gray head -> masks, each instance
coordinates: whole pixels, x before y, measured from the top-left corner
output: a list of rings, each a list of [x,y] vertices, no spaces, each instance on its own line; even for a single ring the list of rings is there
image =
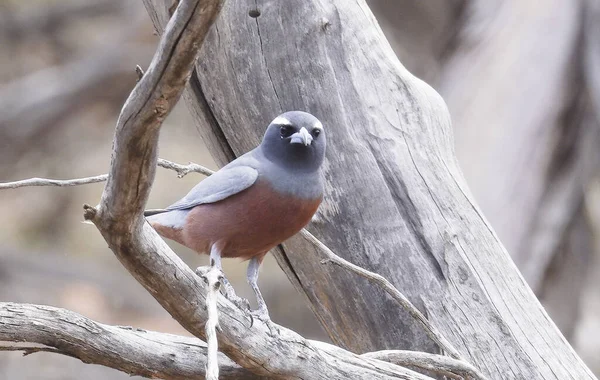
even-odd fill
[[[322,123],[315,117],[308,113],[300,111],[290,111],[280,115],[271,122],[266,131],[261,144],[261,148],[266,158],[275,163],[282,166],[302,171],[314,171],[319,169],[323,161],[325,152],[326,144],[325,134]]]

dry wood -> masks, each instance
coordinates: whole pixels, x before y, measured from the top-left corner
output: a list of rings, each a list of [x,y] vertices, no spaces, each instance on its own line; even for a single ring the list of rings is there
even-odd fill
[[[516,263],[528,284],[540,298],[549,314],[568,338],[575,328],[588,266],[590,241],[571,242],[573,234],[584,240],[589,227],[581,209],[585,190],[593,176],[593,170],[599,161],[596,154],[597,137],[589,136],[597,127],[597,121],[589,123],[589,114],[594,111],[587,105],[587,88],[592,81],[582,73],[590,47],[584,44],[596,35],[581,22],[593,13],[584,8],[586,1],[551,0],[543,7],[538,7],[535,1],[526,0],[513,3],[466,3],[454,31],[454,48],[445,54],[440,80],[437,84],[453,116],[459,160],[475,197]],[[582,230],[573,231],[574,226]]]
[[[206,290],[196,276],[168,247],[145,221],[142,214],[154,177],[157,158],[158,133],[162,122],[176,102],[191,71],[195,58],[209,27],[215,19],[221,5],[220,1],[183,0],[179,4],[162,37],[155,57],[127,101],[118,120],[114,142],[110,174],[98,209],[86,206],[84,216],[96,225],[119,260],[130,272],[182,326],[198,337],[204,337],[203,324],[207,321]],[[374,360],[368,360],[334,346],[307,340],[280,326],[275,336],[264,322],[255,320],[250,326],[250,317],[219,295],[217,301],[221,330],[217,332],[222,351],[242,366],[262,376],[290,377],[318,379],[345,379],[351,372],[355,378],[376,379],[400,378],[405,379],[424,379],[428,377],[400,367]]]
[[[460,353],[492,379],[590,379],[594,378],[558,331],[533,295],[473,200],[454,157],[450,117],[439,95],[404,69],[391,50],[364,1],[350,2],[338,0],[289,2],[241,0],[229,2],[205,43],[186,97],[214,157],[220,163],[255,146],[271,118],[282,110],[299,109],[309,111],[324,121],[328,132],[327,189],[320,216],[326,223],[315,223],[310,230],[335,252],[343,252],[345,259],[383,276],[404,293],[458,349]],[[292,281],[305,293],[318,317],[334,341],[357,352],[396,348],[436,350],[427,335],[383,292],[358,277],[318,263],[323,254],[300,236],[287,241],[278,259]],[[168,18],[163,1],[145,1],[159,32]],[[259,17],[252,17],[248,11],[259,9]]]
[[[197,164],[190,162],[186,165],[178,164],[164,159],[158,158],[158,166],[163,167],[161,168],[169,169],[173,170],[177,172],[179,178],[182,178],[188,174],[194,172],[202,174],[206,176],[209,176],[215,172],[207,168]]]
[[[478,371],[478,370],[469,364],[459,360],[444,356],[420,352],[395,350],[387,350],[363,354],[362,356],[394,363],[403,366],[409,366],[432,372],[455,379],[464,379],[483,380],[487,378]]]
[[[410,313],[413,318],[421,324],[430,338],[437,343],[440,348],[449,354],[452,358],[459,359],[461,358],[460,354],[444,336],[433,326],[429,323],[424,315],[400,292],[385,278],[375,273],[366,270],[343,259],[337,255],[305,229],[301,231],[301,235],[313,244],[322,252],[326,255],[326,259],[321,260],[321,263],[333,263],[353,272],[375,283],[394,298],[404,309]]]
[[[195,338],[185,337],[122,326],[111,326],[99,323],[65,309],[39,305],[7,303],[0,303],[0,341],[37,343],[45,346],[40,347],[22,344],[9,346],[2,344],[0,350],[22,351],[26,354],[41,351],[51,352],[74,357],[86,363],[102,365],[122,371],[132,375],[176,380],[193,379],[204,379],[207,359],[207,347],[205,343]],[[219,358],[221,372],[220,379],[245,379],[252,380],[260,378],[237,365],[220,353]]]
[[[582,198],[580,172],[577,168],[577,157],[560,157],[565,152],[578,152],[569,146],[578,127],[570,115],[578,116],[572,109],[582,86],[577,71],[577,43],[582,2],[551,0],[543,7],[536,6],[535,0],[524,0],[514,3],[467,4],[464,12],[468,15],[458,27],[456,49],[448,55],[438,86],[452,113],[460,162],[477,200],[530,286],[538,292],[553,255],[559,250],[566,229],[573,219]],[[475,90],[481,96],[472,96]],[[551,29],[552,33],[539,32]]]
[[[459,359],[460,355],[450,342],[445,338],[440,333],[412,303],[387,280],[378,274],[370,272],[343,259],[337,255],[304,228],[300,233],[325,254],[326,258],[320,262],[325,263],[330,262],[349,270],[375,283],[394,298],[416,320],[421,324],[429,336],[446,352],[454,359]],[[206,298],[208,317],[206,324],[206,334],[209,353],[207,363],[207,378],[218,379],[217,346],[216,329],[219,328],[216,300],[216,293],[220,271],[211,271],[212,267],[200,267],[195,271],[208,283],[208,290]],[[0,189],[15,188],[29,186],[69,186],[82,185],[106,180],[108,175],[70,180],[54,180],[35,178],[14,182],[0,184]],[[190,163],[186,165],[182,165],[158,158],[158,166],[176,171],[179,179],[191,172],[197,172],[209,176],[214,172],[198,164]],[[415,362],[414,366],[419,367],[420,362]],[[440,367],[440,371],[444,371],[444,367]],[[404,360],[410,360],[405,355]],[[464,366],[471,367],[466,362]],[[460,363],[460,359],[455,362]]]
[[[63,180],[44,178],[31,178],[10,182],[4,182],[0,183],[0,190],[9,189],[15,189],[23,187],[40,186],[47,186],[68,187],[103,182],[107,180],[108,176],[107,174],[103,174],[97,176],[80,178]]]
[[[42,178],[32,178],[11,182],[0,183],[0,190],[7,189],[13,189],[32,186],[52,186],[65,187],[82,185],[103,182],[108,179],[108,174],[103,174],[97,176],[73,179],[61,180]],[[189,173],[194,172],[206,175],[211,175],[213,171],[200,165],[191,162],[187,165],[183,165],[159,158],[157,162],[160,167],[176,171],[180,179]]]
[[[221,158],[247,150],[257,142],[266,124],[280,109],[303,108],[322,118],[331,132],[328,168],[327,201],[320,215],[331,223],[315,225],[318,235],[338,252],[345,252],[348,258],[390,278],[458,348],[492,379],[582,379],[593,378],[544,313],[473,202],[454,159],[449,120],[445,106],[437,94],[408,73],[395,58],[364,2],[349,3],[341,1],[285,3],[230,2],[207,44],[186,98],[196,102],[198,119],[211,123],[205,134]],[[204,38],[219,9],[220,2],[182,0],[170,21],[152,64],[126,103],[118,122],[109,179],[98,210],[87,206],[85,216],[95,223],[121,262],[177,321],[196,336],[204,336],[206,289],[194,274],[145,223],[142,214],[155,173],[158,129],[180,94]],[[319,261],[327,253],[299,236],[287,243],[278,259],[295,282],[304,290],[333,339],[360,352],[372,346],[412,346],[435,349],[423,331],[408,318],[397,318],[399,308],[375,287],[369,287],[349,274],[327,269]],[[377,360],[361,357],[334,346],[305,339],[282,327],[274,332],[258,320],[251,327],[249,317],[222,297],[217,298],[222,330],[217,334],[224,352],[242,366],[262,376],[315,378],[428,379],[423,375]],[[153,20],[167,20],[168,4],[161,3]],[[283,59],[292,55],[285,46],[292,46],[299,59],[287,63]],[[354,300],[347,297],[348,289],[356,289]],[[219,46],[221,37],[228,43]]]

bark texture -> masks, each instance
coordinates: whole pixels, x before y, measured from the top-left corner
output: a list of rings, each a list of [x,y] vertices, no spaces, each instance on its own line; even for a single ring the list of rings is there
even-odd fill
[[[207,320],[206,299],[207,291],[200,279],[180,258],[176,256],[144,219],[143,212],[155,174],[159,131],[163,121],[179,98],[190,75],[199,50],[223,3],[218,1],[181,0],[176,7],[163,8],[170,14],[174,9],[150,66],[127,100],[118,119],[113,146],[110,173],[98,207],[85,206],[84,218],[95,224],[119,260],[129,271],[183,327],[199,338],[205,336],[204,324]],[[429,377],[401,367],[374,359],[364,358],[335,346],[305,339],[290,330],[253,318],[222,297],[217,298],[220,329],[217,334],[220,350],[241,366],[262,377],[273,377],[323,379],[346,379],[350,373],[355,378],[425,380]]]
[[[135,375],[151,378],[159,378],[175,380],[194,379],[204,379],[207,359],[207,348],[205,343],[197,339],[149,331],[130,327],[104,325],[67,310],[48,306],[10,303],[0,303],[0,341],[37,343],[47,347],[39,350],[71,356],[86,363],[102,365]],[[259,377],[240,367],[223,355],[219,356],[221,379],[259,380]],[[35,346],[28,345],[29,349],[20,349],[26,353],[37,352]],[[11,346],[15,350],[22,346]],[[2,344],[0,351],[7,345]]]
[[[473,194],[527,281],[566,336],[571,339],[579,321],[581,300],[587,277],[595,275],[588,270],[594,248],[589,231],[593,229],[582,205],[589,195],[591,182],[598,177],[599,119],[592,103],[597,73],[597,30],[597,1],[569,1],[555,0],[545,3],[533,0],[515,2],[455,1],[432,1],[424,4],[407,1],[369,0],[397,54],[410,70],[418,72],[443,95],[453,116],[458,160]]]
[[[221,163],[256,146],[268,122],[281,111],[293,109],[307,110],[322,120],[329,136],[326,200],[319,213],[321,222],[313,224],[311,231],[345,259],[385,276],[428,316],[475,366],[493,379],[594,379],[548,317],[473,200],[455,159],[450,120],[444,101],[432,88],[413,76],[400,64],[364,1],[315,1],[291,2],[236,0],[228,2],[204,46],[186,98],[214,155]],[[298,236],[285,244],[277,259],[293,282],[307,295],[318,318],[336,343],[357,352],[396,348],[436,350],[433,344],[416,324],[379,289],[338,268],[320,265],[321,254]],[[160,31],[165,15],[166,4],[159,0],[149,3]]]

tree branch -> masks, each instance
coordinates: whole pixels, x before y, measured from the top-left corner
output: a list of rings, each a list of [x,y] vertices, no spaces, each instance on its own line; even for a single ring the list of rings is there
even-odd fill
[[[323,263],[330,262],[349,270],[375,283],[388,293],[422,325],[429,336],[445,351],[452,357],[456,359],[461,359],[460,354],[409,300],[385,278],[349,262],[337,255],[304,228],[301,233],[304,237],[314,244],[317,248],[327,256]],[[69,180],[54,180],[35,178],[15,182],[0,184],[0,189],[7,188],[15,188],[27,186],[72,186],[103,181],[107,179],[108,175],[99,175],[101,176]],[[178,172],[178,177],[181,178],[191,172],[196,172],[209,176],[215,172],[202,166],[191,162],[187,165],[183,165],[159,158],[158,161],[158,166]],[[463,363],[461,360],[457,360],[458,363]],[[465,362],[466,367],[471,365]],[[211,288],[209,285],[209,294]]]
[[[393,363],[402,366],[415,367],[455,379],[464,379],[483,380],[488,379],[474,367],[465,361],[459,360],[445,356],[416,351],[394,350],[375,351],[361,355],[361,356]]]
[[[301,231],[302,236],[313,244],[323,253],[328,257],[321,263],[326,263],[330,262],[349,270],[377,284],[391,296],[421,324],[430,338],[438,344],[440,348],[447,352],[450,356],[456,359],[461,359],[461,355],[453,346],[427,319],[413,304],[384,277],[376,273],[371,272],[367,270],[349,262],[338,256],[309,232],[305,229]]]
[[[355,265],[345,260],[337,255],[304,228],[301,233],[306,238],[320,249],[328,258],[323,263],[330,262],[349,270],[375,283],[388,293],[420,323],[431,338],[439,344],[440,348],[447,352],[455,359],[460,359],[460,354],[409,300],[385,278],[377,274]],[[0,184],[0,189],[11,188],[15,188],[27,186],[72,186],[98,182],[107,180],[108,175],[100,175],[100,176],[68,180],[55,180],[39,178],[35,178],[19,181]],[[179,179],[191,172],[196,172],[209,176],[215,172],[202,166],[191,162],[187,165],[183,165],[159,158],[157,163],[160,167],[176,171]]]
[[[142,214],[153,182],[157,160],[157,145],[160,126],[180,96],[184,85],[191,74],[195,58],[210,26],[219,12],[222,1],[181,0],[161,38],[158,50],[150,66],[136,86],[123,108],[116,127],[110,173],[98,210],[88,206],[84,216],[95,224],[119,260],[131,273],[183,327],[198,337],[204,337],[204,324],[207,320],[206,299],[207,291],[192,270],[177,256],[145,221]],[[275,336],[263,321],[257,321],[250,327],[250,316],[219,295],[217,302],[220,313],[221,330],[217,333],[222,351],[242,366],[261,376],[320,378],[347,378],[347,373],[353,373],[357,378],[382,379],[427,379],[428,377],[392,364],[366,359],[334,346],[307,340],[287,329],[280,327]]]
[[[89,184],[103,182],[108,179],[108,174],[103,174],[98,176],[64,180],[60,180],[43,178],[33,178],[11,182],[0,183],[0,190],[9,189],[13,189],[31,186],[52,186],[65,187]],[[214,172],[200,165],[191,162],[187,165],[183,165],[159,158],[158,161],[158,166],[168,169],[176,171],[180,179],[189,173],[194,172],[209,176]]]
[[[11,182],[0,183],[0,190],[9,189],[14,189],[23,187],[42,186],[49,186],[66,187],[90,184],[107,181],[108,176],[107,174],[97,176],[73,179],[62,180],[43,178],[32,178]]]
[[[154,177],[156,164],[175,170],[183,177],[192,168],[162,161],[157,163],[158,132],[163,121],[177,101],[192,70],[195,59],[206,33],[219,12],[222,2],[184,0],[178,6],[167,27],[151,65],[140,79],[123,108],[116,127],[110,173],[98,210],[87,206],[85,217],[96,225],[118,258],[132,274],[161,304],[175,319],[196,336],[204,337],[205,332],[201,325],[214,310],[201,307],[207,303],[207,293],[194,274],[165,244],[147,224],[142,215]],[[262,322],[248,326],[248,316],[219,295],[216,301],[223,316],[221,323],[222,329],[218,333],[224,352],[243,366],[262,376],[296,376],[312,378],[345,378],[350,371],[359,378],[382,378],[428,379],[428,377],[400,367],[358,356],[334,346],[306,340],[289,330],[282,328],[277,329],[277,336]],[[458,356],[455,350],[440,337],[436,340],[453,355]],[[405,305],[411,305],[400,293],[384,280],[382,284],[392,288]],[[313,237],[336,263],[335,255]],[[417,312],[416,316],[428,327],[425,318]],[[213,376],[215,367],[209,363]],[[212,335],[216,331],[206,326]],[[428,331],[436,335],[430,326]]]
[[[173,170],[177,172],[179,178],[183,178],[183,177],[191,172],[195,172],[208,176],[213,175],[214,171],[200,165],[190,162],[186,165],[181,165],[164,159],[158,158],[158,166],[167,169]]]
[[[205,343],[195,338],[185,337],[128,327],[109,326],[99,323],[68,310],[48,306],[10,303],[0,303],[0,341],[36,343],[45,347],[23,346],[0,346],[0,351],[24,351],[25,355],[40,352],[52,352],[76,358],[85,363],[102,365],[134,375],[154,378],[177,379],[204,379],[207,360],[207,347]],[[259,377],[240,367],[220,353],[219,358],[221,369],[220,379],[259,379]]]

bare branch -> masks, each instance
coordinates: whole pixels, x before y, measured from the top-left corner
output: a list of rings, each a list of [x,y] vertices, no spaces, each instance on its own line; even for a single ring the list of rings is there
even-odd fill
[[[367,270],[349,262],[338,256],[319,240],[305,229],[300,232],[305,238],[320,249],[327,257],[322,263],[326,263],[330,262],[349,270],[377,284],[397,301],[403,307],[423,326],[429,337],[437,343],[441,349],[445,351],[452,357],[456,359],[461,359],[461,355],[453,346],[427,319],[413,304],[384,277],[376,273],[371,272]]]
[[[106,174],[96,176],[65,180],[61,180],[42,178],[33,178],[12,182],[0,183],[0,190],[9,189],[13,189],[31,186],[52,186],[65,187],[89,184],[107,181],[108,175]],[[163,159],[159,159],[158,164],[160,167],[176,171],[178,173],[178,177],[181,178],[192,172],[199,173],[208,176],[214,172],[200,165],[191,162],[187,165],[182,165]]]
[[[40,352],[58,353],[79,359],[85,363],[99,364],[125,372],[129,374],[155,378],[182,379],[204,379],[207,359],[207,348],[205,343],[195,338],[185,337],[143,330],[135,328],[104,325],[65,309],[39,305],[8,303],[0,303],[0,341],[11,342],[29,342],[24,346],[18,345],[0,346],[0,351],[24,351],[25,355]],[[221,379],[258,379],[259,377],[240,367],[220,353],[218,360],[221,364]],[[44,346],[31,346],[32,342]]]
[[[206,176],[209,176],[215,172],[200,165],[190,162],[186,165],[181,165],[164,159],[158,158],[158,166],[162,167],[162,168],[174,170],[178,173],[178,177],[181,178],[190,173],[190,172],[194,172],[202,174]]]
[[[350,270],[362,276],[379,285],[395,299],[418,321],[423,325],[425,329],[432,339],[438,343],[442,349],[449,353],[452,357],[459,358],[460,356],[457,350],[453,348],[450,342],[446,340],[415,306],[385,278],[375,273],[368,271],[345,260],[338,256],[309,232],[305,229],[301,232],[307,239],[319,247],[328,257],[327,261],[331,262]],[[103,181],[107,180],[107,175],[100,175],[100,176],[62,181],[46,179],[36,178],[20,181],[0,184],[0,189],[11,188],[15,188],[27,186],[72,186]],[[215,172],[202,166],[191,162],[187,165],[183,165],[159,158],[157,162],[160,167],[176,171],[179,179],[191,172],[196,172],[209,176]]]
[[[136,64],[135,71],[137,75],[138,81],[141,80],[144,74],[144,72],[141,66],[137,65]]]
[[[193,271],[177,256],[145,221],[143,212],[154,177],[157,160],[157,148],[160,126],[178,99],[192,71],[194,60],[209,28],[222,6],[222,0],[181,0],[162,35],[158,50],[143,78],[139,81],[123,108],[116,127],[110,173],[99,207],[96,211],[88,207],[85,214],[97,227],[117,257],[128,270],[183,327],[198,337],[205,337],[204,327],[208,314],[205,307],[207,291]],[[257,320],[250,326],[250,316],[218,294],[217,303],[220,313],[221,330],[217,332],[221,350],[240,365],[261,376],[344,379],[352,372],[357,378],[372,379],[429,379],[429,377],[404,368],[380,361],[364,358],[334,346],[307,340],[282,326],[272,331],[263,321]]]
[[[63,180],[52,179],[42,178],[33,178],[22,180],[12,182],[0,183],[0,190],[9,189],[14,189],[23,187],[38,186],[49,186],[66,187],[82,185],[107,181],[108,175],[106,174],[96,176],[75,179]]]
[[[423,352],[399,350],[385,350],[381,351],[366,353],[361,356],[393,363],[401,366],[414,367],[429,371],[455,379],[464,379],[483,380],[488,379],[474,367],[470,364],[464,361],[455,359],[450,357]]]

